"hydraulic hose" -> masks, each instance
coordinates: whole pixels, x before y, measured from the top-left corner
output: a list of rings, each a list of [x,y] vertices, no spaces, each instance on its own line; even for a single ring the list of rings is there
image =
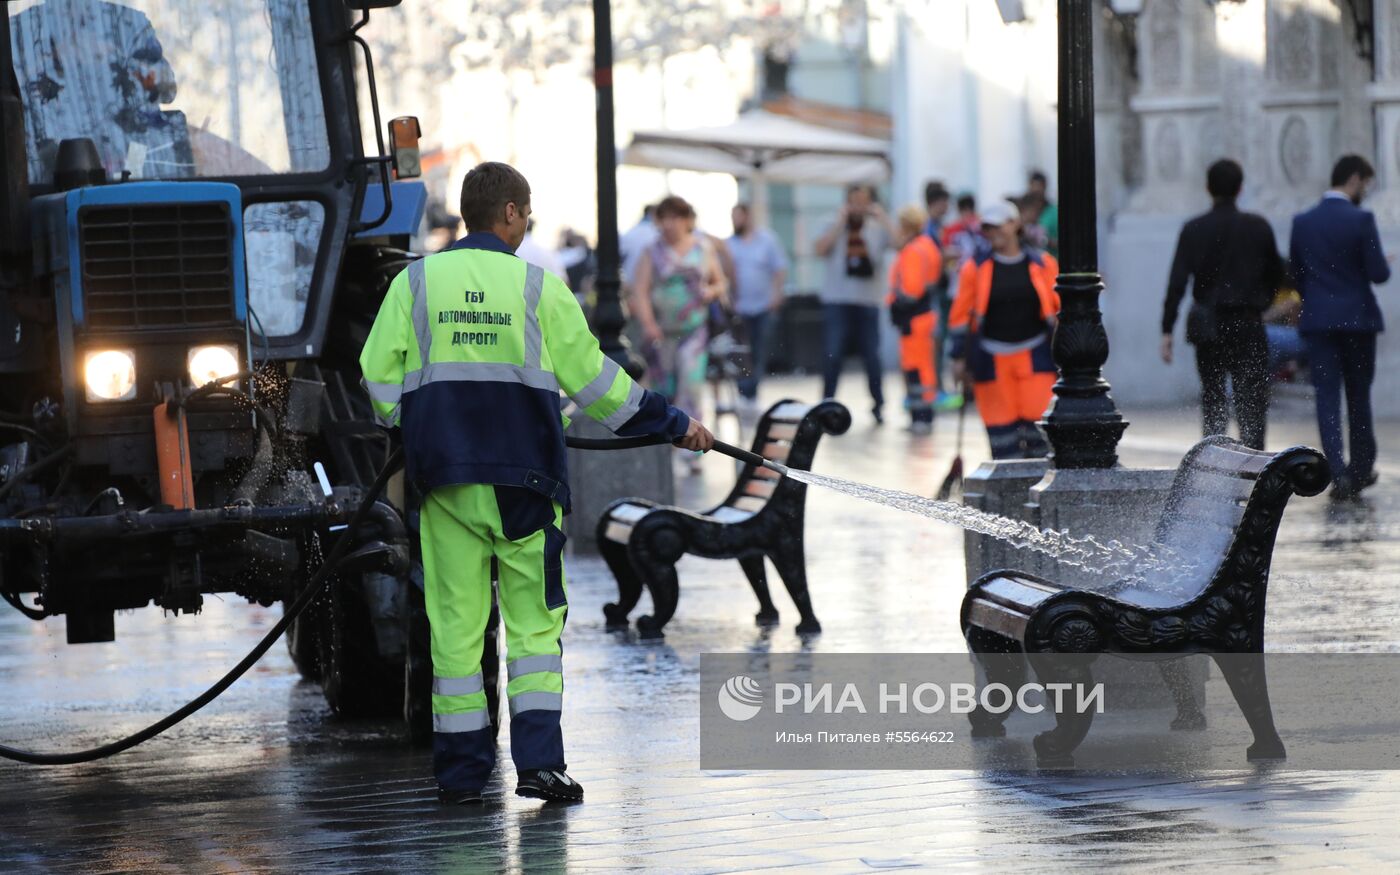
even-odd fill
[[[396,449],[377,475],[338,542],[301,594],[288,606],[283,616],[241,661],[203,693],[166,717],[122,739],[88,750],[65,753],[39,753],[0,745],[0,757],[36,765],[68,765],[88,762],[112,756],[144,742],[179,723],[215,699],[252,667],[320,593],[346,555],[358,530],[373,510],[374,504],[390,478],[402,462],[402,449]]]
[[[73,765],[102,759],[125,751],[150,739],[181,722],[218,697],[249,670],[318,596],[340,564],[348,558],[347,554],[359,529],[372,513],[376,501],[390,478],[401,467],[403,450],[398,447],[380,469],[344,532],[324,562],[302,592],[286,609],[283,616],[239,663],[196,698],[160,720],[128,736],[104,745],[86,750],[62,753],[33,752],[0,744],[0,758],[36,765]],[[588,450],[623,450],[671,443],[664,435],[612,439],[566,438],[567,446]],[[780,473],[786,473],[785,466],[721,441],[715,441],[713,449],[723,454],[752,465],[767,467]],[[216,388],[208,385],[201,394],[212,394]],[[53,455],[60,458],[64,450]]]

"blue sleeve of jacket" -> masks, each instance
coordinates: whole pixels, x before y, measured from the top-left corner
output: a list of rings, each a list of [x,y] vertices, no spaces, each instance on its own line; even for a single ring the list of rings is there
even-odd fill
[[[1301,248],[1299,238],[1300,231],[1299,226],[1300,216],[1295,216],[1291,224],[1287,262],[1287,269],[1292,279],[1295,289],[1301,297],[1306,297],[1306,289],[1308,273],[1306,267],[1301,258]]]
[[[1376,284],[1385,283],[1390,277],[1391,273],[1389,264],[1384,255],[1374,214],[1367,212],[1365,216],[1365,229],[1366,239],[1364,243],[1364,253],[1365,265],[1368,277],[1371,282]]]
[[[644,390],[643,398],[638,412],[614,432],[620,436],[631,437],[658,434],[664,434],[674,438],[684,437],[689,427],[690,415],[669,404],[663,396],[650,390]]]

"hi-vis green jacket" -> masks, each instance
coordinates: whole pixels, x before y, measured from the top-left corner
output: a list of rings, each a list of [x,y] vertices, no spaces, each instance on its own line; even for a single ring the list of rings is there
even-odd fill
[[[685,435],[690,417],[639,386],[599,349],[576,299],[560,279],[515,257],[501,240],[490,233],[473,233],[446,251],[415,261],[392,281],[359,359],[366,387],[381,425],[402,427],[408,477],[424,493],[438,486],[473,483],[525,487],[569,507],[560,389],[589,416],[621,435]]]

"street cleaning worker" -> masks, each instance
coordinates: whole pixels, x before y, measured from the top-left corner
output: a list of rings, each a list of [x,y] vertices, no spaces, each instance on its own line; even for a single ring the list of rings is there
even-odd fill
[[[955,379],[960,383],[972,382],[974,399],[986,427],[993,459],[1033,458],[1046,456],[1050,449],[1036,424],[1049,406],[1056,377],[1050,342],[1060,302],[1054,287],[1059,268],[1051,255],[1025,246],[1020,239],[1020,209],[1006,200],[988,205],[981,214],[981,228],[991,247],[974,255],[962,266],[957,294],[950,313],[950,336]]]
[[[517,795],[561,801],[581,801],[584,790],[566,772],[560,721],[563,689],[561,636],[567,611],[561,523],[570,506],[559,391],[566,393],[584,413],[622,436],[667,435],[693,451],[709,450],[714,438],[704,426],[637,384],[599,349],[576,299],[560,278],[514,256],[531,214],[529,185],[523,175],[508,165],[488,161],[469,171],[462,185],[461,214],[470,233],[447,250],[414,262],[392,281],[359,360],[379,423],[401,429],[408,478],[424,496],[419,521],[433,670],[434,767],[441,801],[452,805],[478,801],[495,764],[495,746],[481,670],[484,635],[491,607],[491,561],[498,562],[499,605],[506,632],[511,754],[518,773]]]
[[[889,274],[890,291],[887,300],[891,320],[900,333],[900,366],[906,382],[906,406],[911,416],[910,431],[916,434],[931,433],[937,387],[935,334],[939,323],[935,300],[942,275],[942,256],[936,243],[923,233],[927,218],[926,211],[910,205],[898,214],[899,252]]]

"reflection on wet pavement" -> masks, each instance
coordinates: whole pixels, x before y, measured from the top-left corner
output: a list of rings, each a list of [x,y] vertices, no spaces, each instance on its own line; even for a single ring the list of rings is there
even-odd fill
[[[604,631],[601,608],[616,592],[602,561],[582,555],[571,558],[565,726],[571,770],[588,788],[586,804],[563,809],[516,798],[508,768],[480,809],[442,809],[435,801],[427,754],[408,749],[397,726],[331,719],[316,687],[299,682],[280,646],[215,704],[161,738],[102,764],[47,769],[0,763],[0,870],[75,872],[383,872],[568,871],[649,868],[673,872],[735,871],[784,866],[843,872],[897,868],[1043,872],[1129,866],[1149,871],[1216,867],[1278,869],[1396,869],[1400,847],[1391,836],[1400,787],[1393,773],[1314,773],[1253,768],[1193,775],[1054,775],[953,772],[701,772],[698,768],[698,664],[701,651],[962,651],[956,611],[964,588],[961,532],[812,489],[807,536],[811,590],[825,634],[804,642],[793,630],[798,615],[775,588],[782,624],[766,632],[753,626],[754,601],[737,563],[683,560],[679,608],[662,645]],[[0,613],[0,681],[6,694],[0,741],[26,747],[73,749],[118,737],[175,708],[227,670],[281,614],[279,610],[211,600],[203,617],[162,618],[157,610],[118,616],[116,644],[67,647],[61,621],[36,624],[10,611]],[[1337,510],[1321,499],[1293,503],[1280,533],[1267,632],[1270,650],[1400,650],[1400,590],[1394,584],[1400,473],[1384,470],[1366,505]],[[955,419],[940,418],[934,439],[910,437],[894,423],[877,431],[860,412],[848,436],[825,439],[816,458],[818,471],[925,494],[937,487],[951,459]],[[1133,413],[1123,462],[1173,467],[1194,437],[1191,416]],[[703,477],[678,480],[682,503],[697,507],[720,496],[734,475],[731,462],[707,458]],[[1311,425],[1304,421],[1271,423],[1271,447],[1312,440]],[[1400,443],[1382,436],[1382,459],[1400,459]],[[986,452],[979,434],[967,456],[970,471]],[[811,392],[807,383],[786,383],[766,391]]]

